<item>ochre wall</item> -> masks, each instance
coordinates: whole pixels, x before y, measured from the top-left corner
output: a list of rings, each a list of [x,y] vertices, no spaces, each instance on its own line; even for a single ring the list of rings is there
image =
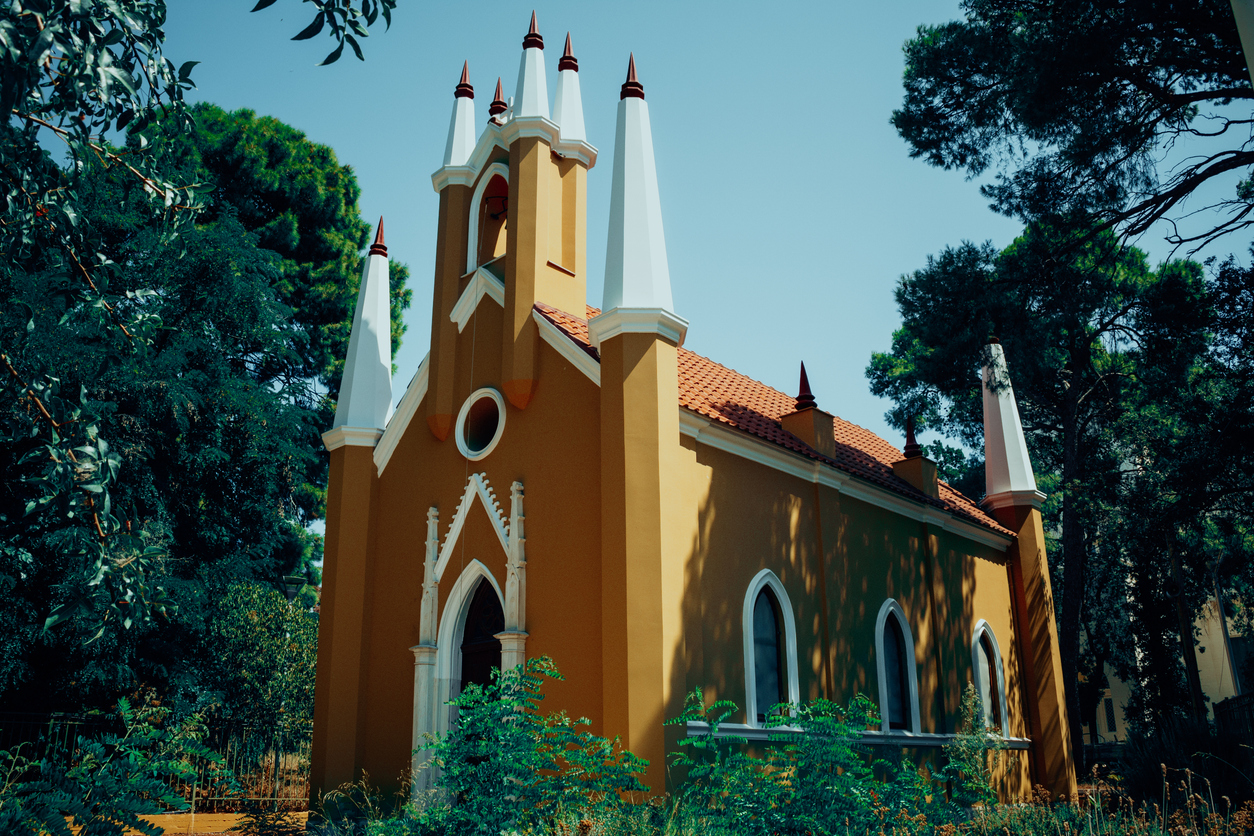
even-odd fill
[[[567,679],[547,686],[546,710],[566,709],[574,716],[588,716],[599,728],[601,707],[600,632],[600,522],[598,393],[595,385],[545,344],[539,359],[539,385],[527,410],[507,404],[504,431],[498,446],[484,460],[469,462],[458,453],[453,433],[440,442],[420,419],[410,423],[379,481],[366,611],[368,623],[361,698],[367,723],[359,745],[358,764],[380,785],[392,785],[409,763],[414,660],[409,648],[417,643],[427,508],[440,509],[440,537],[443,544],[471,473],[485,472],[508,519],[510,483],[521,480],[525,488],[528,656],[551,655]],[[485,297],[457,340],[452,403],[454,416],[471,392],[486,385],[501,389],[502,308]],[[506,583],[504,554],[481,503],[476,499],[440,585],[441,610],[464,565],[475,558],[489,567],[502,590]]]

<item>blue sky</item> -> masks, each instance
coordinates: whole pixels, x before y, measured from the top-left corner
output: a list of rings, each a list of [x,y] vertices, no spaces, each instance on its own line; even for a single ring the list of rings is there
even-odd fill
[[[887,350],[899,319],[891,294],[899,276],[924,266],[926,256],[965,239],[1007,245],[1021,225],[989,211],[974,182],[911,159],[888,119],[901,100],[902,45],[918,25],[958,18],[957,2],[897,0],[890,3],[542,3],[535,7],[545,46],[551,98],[564,36],[570,30],[580,71],[588,138],[603,156],[589,176],[589,303],[600,305],[616,106],[629,52],[634,52],[651,114],[676,311],[691,322],[686,347],[786,392],[794,392],[803,359],[820,406],[902,444],[882,419],[888,403],[870,395],[863,372],[873,351]],[[310,5],[287,0],[251,15],[252,0],[170,0],[167,55],[177,63],[197,59],[195,98],[278,117],[332,148],[357,173],[364,217],[385,216],[390,255],[409,264],[414,298],[394,386],[397,401],[427,350],[438,201],[429,176],[441,164],[456,81],[467,59],[481,122],[498,75],[512,96],[532,3],[401,3],[389,33],[378,26],[364,43],[366,62],[348,55],[330,67],[315,67],[333,45],[325,36],[299,43],[288,40],[313,17]]]

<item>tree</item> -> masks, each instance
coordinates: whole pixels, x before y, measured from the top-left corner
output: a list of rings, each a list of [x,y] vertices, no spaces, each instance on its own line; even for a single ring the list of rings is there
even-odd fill
[[[155,132],[175,136],[191,127],[182,99],[196,61],[176,66],[163,55],[165,0],[21,0],[0,7],[0,174],[0,264],[8,284],[35,283],[65,300],[65,318],[50,325],[55,331],[70,321],[89,331],[113,363],[127,363],[145,354],[160,323],[147,287],[123,292],[116,283],[122,265],[103,250],[98,230],[83,216],[86,176],[102,168],[130,179],[144,194],[143,208],[153,229],[161,229],[163,248],[176,248],[210,185],[159,177],[150,142],[141,141],[122,151],[99,140],[107,130],[127,130],[150,141]],[[160,532],[138,531],[116,515],[110,492],[118,483],[121,459],[101,434],[100,418],[82,389],[65,389],[63,375],[33,348],[39,317],[32,316],[0,337],[0,444],[19,451],[30,510],[42,516],[26,526],[81,567],[78,590],[94,595],[104,614],[126,625],[164,612],[163,592],[148,581],[161,559]],[[336,59],[346,41],[361,58],[357,40],[381,14],[389,25],[394,0],[315,0],[317,19],[298,38],[318,35],[327,20],[339,47],[326,63]],[[0,550],[22,563],[33,558],[21,544],[5,538]],[[66,144],[66,164],[58,165],[43,146],[47,140]],[[1,521],[11,532],[20,522],[10,515]]]
[[[982,400],[979,367],[984,344],[995,334],[1006,347],[1015,391],[1038,479],[1052,494],[1044,509],[1050,527],[1062,533],[1053,557],[1063,672],[1075,749],[1082,752],[1080,730],[1082,711],[1078,686],[1086,600],[1108,587],[1109,566],[1093,573],[1094,556],[1111,554],[1099,547],[1104,522],[1118,500],[1125,460],[1118,437],[1147,366],[1165,382],[1178,382],[1205,347],[1207,318],[1201,266],[1190,262],[1171,262],[1151,271],[1141,252],[1121,246],[1111,231],[1095,233],[1085,226],[1034,224],[1000,254],[989,245],[962,244],[928,260],[927,267],[901,279],[896,294],[904,325],[894,334],[892,353],[874,355],[867,371],[872,391],[895,401],[890,420],[900,426],[908,415],[973,449],[982,449]]]
[[[170,138],[145,132],[130,135],[128,148],[147,141],[156,169],[209,185],[206,203],[175,246],[147,212],[142,184],[105,166],[88,166],[79,208],[113,269],[112,290],[159,323],[145,343],[126,353],[114,351],[116,332],[44,273],[0,269],[0,282],[19,305],[0,312],[0,331],[22,347],[15,361],[57,369],[60,387],[77,392],[126,479],[111,486],[108,510],[157,553],[143,574],[150,588],[178,607],[155,625],[135,625],[114,617],[90,584],[81,582],[82,553],[65,549],[65,524],[55,503],[28,515],[29,483],[15,478],[0,486],[0,542],[10,546],[0,576],[10,595],[0,606],[0,619],[11,627],[7,666],[0,666],[0,691],[8,705],[102,705],[141,682],[161,687],[193,708],[216,678],[190,662],[219,614],[213,603],[235,582],[275,586],[294,573],[316,583],[316,548],[304,525],[320,517],[327,462],[317,434],[329,426],[331,403],[324,393],[338,389],[339,368],[330,360],[347,337],[369,228],[358,215],[358,184],[332,152],[278,121],[203,105],[192,109],[195,132]],[[37,474],[40,460],[27,457],[32,441],[0,443],[0,458],[14,477]],[[401,315],[409,300],[405,265],[393,264],[393,333],[399,341]],[[49,611],[67,622],[53,634],[41,631]],[[6,415],[15,427],[27,419],[13,409]]]
[[[965,170],[971,178],[994,172],[994,180],[981,188],[995,210],[1025,220],[1083,212],[1095,214],[1102,227],[1115,227],[1128,236],[1140,235],[1161,218],[1173,221],[1169,242],[1197,247],[1254,223],[1254,180],[1249,177],[1254,156],[1249,103],[1254,96],[1230,5],[1206,0],[1135,0],[1114,4],[1090,0],[965,0],[963,20],[921,28],[906,45],[905,101],[891,120],[915,156],[946,169]],[[1199,231],[1181,232],[1173,223],[1183,215],[1183,202],[1207,182],[1233,172],[1244,177],[1233,194],[1209,207],[1225,215]],[[1193,155],[1169,168],[1186,146]]]

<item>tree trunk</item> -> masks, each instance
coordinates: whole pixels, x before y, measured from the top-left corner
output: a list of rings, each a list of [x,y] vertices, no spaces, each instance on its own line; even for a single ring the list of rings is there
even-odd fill
[[[1185,600],[1185,588],[1179,558],[1173,544],[1169,541],[1167,547],[1172,580],[1175,590],[1175,603],[1181,646],[1182,658],[1184,663],[1192,717],[1202,724],[1207,721],[1207,711],[1201,686],[1194,638],[1192,617]]]
[[[1079,426],[1078,381],[1073,374],[1064,395],[1062,422],[1063,446],[1062,488],[1064,492],[1062,519],[1063,573],[1062,596],[1058,628],[1060,643],[1060,659],[1065,690],[1070,734],[1077,775],[1084,771],[1083,732],[1078,678],[1082,616],[1087,564],[1084,534],[1077,495],[1081,476]],[[1073,350],[1073,369],[1077,367]]]

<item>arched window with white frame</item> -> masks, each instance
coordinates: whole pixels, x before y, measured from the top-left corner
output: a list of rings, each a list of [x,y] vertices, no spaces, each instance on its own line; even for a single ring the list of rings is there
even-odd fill
[[[764,726],[773,707],[780,703],[799,704],[795,621],[791,603],[780,579],[770,569],[762,569],[751,581],[744,599],[742,627],[743,631],[746,685],[746,716],[749,726]]]
[[[480,177],[472,196],[467,245],[467,272],[472,271],[504,254],[508,213],[508,165],[498,162],[488,166]]]
[[[875,640],[882,732],[920,732],[920,724],[917,673],[913,635],[904,612],[899,603],[890,597],[881,607],[876,621]]]
[[[991,731],[998,732],[1005,737],[1009,736],[1004,669],[1002,658],[994,632],[988,622],[982,619],[976,623],[972,638],[973,679],[985,726]]]

